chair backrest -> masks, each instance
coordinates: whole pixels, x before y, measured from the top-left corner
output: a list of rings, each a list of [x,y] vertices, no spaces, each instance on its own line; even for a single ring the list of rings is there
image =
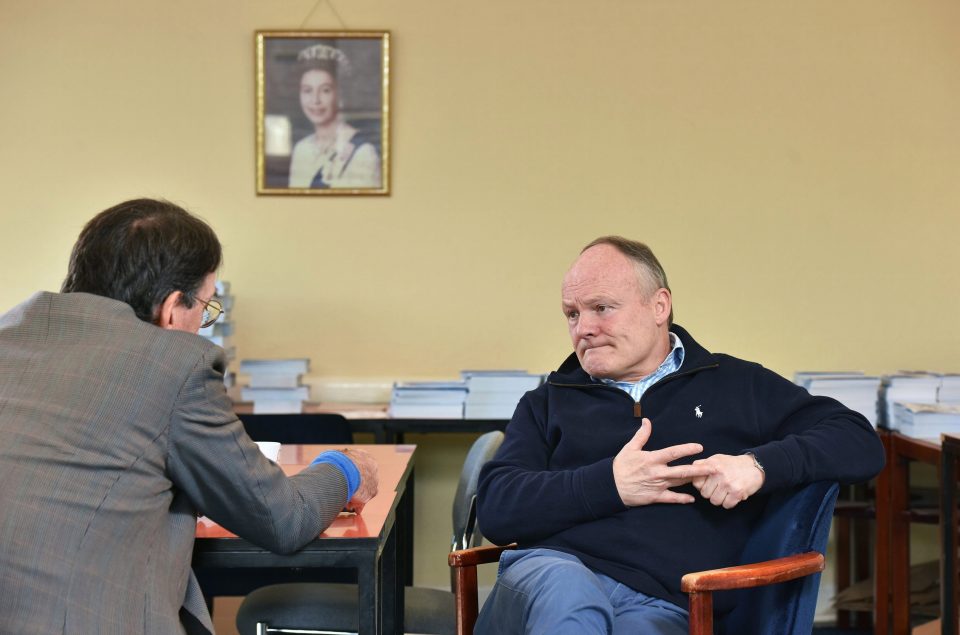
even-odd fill
[[[238,415],[248,434],[254,441],[272,441],[281,443],[320,444],[349,444],[353,442],[352,431],[349,422],[342,415],[336,414],[243,414]]]
[[[753,530],[741,558],[742,563],[757,562],[810,551],[825,553],[834,507],[839,487],[836,482],[818,482],[777,493],[771,497],[758,524]],[[737,594],[735,608],[718,623],[718,632],[730,635],[748,633],[759,635],[807,635],[812,632],[820,573],[777,584],[729,592]]]
[[[472,445],[464,462],[453,503],[453,533],[451,550],[463,549],[478,545],[481,537],[476,531],[477,520],[476,515],[476,496],[480,471],[484,464],[492,459],[503,441],[504,435],[502,431],[493,431],[481,435]]]

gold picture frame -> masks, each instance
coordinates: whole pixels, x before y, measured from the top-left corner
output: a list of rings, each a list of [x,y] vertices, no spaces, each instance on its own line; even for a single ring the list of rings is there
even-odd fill
[[[258,195],[388,195],[390,191],[389,79],[390,61],[388,31],[257,31],[255,35],[256,69],[256,185]]]

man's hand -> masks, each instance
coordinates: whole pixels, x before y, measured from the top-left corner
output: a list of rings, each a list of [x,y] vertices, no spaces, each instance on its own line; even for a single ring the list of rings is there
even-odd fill
[[[765,475],[755,464],[752,456],[748,455],[735,456],[719,454],[707,458],[694,461],[693,466],[710,466],[714,468],[714,473],[708,476],[695,478],[693,484],[704,498],[708,498],[713,505],[731,509],[758,491],[763,484]]]
[[[703,452],[702,444],[692,443],[672,446],[654,451],[642,451],[652,432],[652,425],[649,419],[644,418],[638,431],[616,456],[613,463],[613,473],[618,492],[624,504],[629,507],[659,503],[692,503],[695,499],[691,495],[674,492],[668,489],[711,476],[716,468],[711,464],[697,466],[698,461],[690,465],[668,466],[671,461]]]
[[[377,495],[379,478],[377,464],[373,456],[364,450],[356,449],[345,449],[341,451],[353,462],[360,472],[360,483],[352,498],[346,503],[346,510],[359,514],[367,502]]]

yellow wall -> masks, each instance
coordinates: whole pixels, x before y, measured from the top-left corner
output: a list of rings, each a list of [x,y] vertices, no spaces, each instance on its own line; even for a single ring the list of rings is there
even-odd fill
[[[601,233],[616,232],[650,241],[671,277],[678,319],[709,347],[756,359],[785,374],[801,368],[887,370],[903,367],[957,370],[959,297],[957,289],[960,176],[960,6],[953,0],[816,2],[599,0],[448,2],[372,0],[336,4],[348,28],[386,28],[393,32],[393,195],[385,198],[257,197],[254,193],[253,30],[299,27],[315,1],[283,2],[1,0],[0,62],[3,73],[0,160],[4,197],[0,235],[0,310],[40,288],[58,288],[72,242],[86,218],[123,197],[166,196],[205,216],[221,235],[227,252],[223,275],[235,285],[238,356],[309,356],[317,374],[356,377],[451,376],[464,367],[517,367],[549,371],[569,350],[558,301],[559,278],[582,244]],[[309,18],[307,28],[340,28],[325,3]]]
[[[789,3],[760,0],[488,0],[484,2],[367,0],[335,3],[348,28],[393,31],[393,194],[388,197],[257,197],[254,193],[253,31],[299,27],[315,1],[193,0],[0,0],[0,68],[3,80],[0,114],[0,311],[39,289],[59,288],[71,243],[92,214],[126,197],[163,195],[209,219],[226,246],[224,276],[235,285],[238,356],[308,356],[318,376],[369,378],[446,377],[465,367],[519,367],[545,372],[569,351],[558,298],[560,276],[581,245],[601,233],[620,233],[647,241],[656,249],[672,281],[677,316],[707,347],[757,360],[786,375],[798,369],[958,369],[960,145],[960,5],[954,0],[823,0]],[[306,28],[341,28],[325,4],[307,21]]]

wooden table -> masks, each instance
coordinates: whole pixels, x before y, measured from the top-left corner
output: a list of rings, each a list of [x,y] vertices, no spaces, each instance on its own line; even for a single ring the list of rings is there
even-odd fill
[[[910,631],[910,543],[909,464],[914,461],[939,466],[941,458],[941,450],[938,441],[913,438],[892,431],[878,430],[885,447],[887,464],[877,478],[876,497],[877,530],[876,539],[874,629],[875,635],[888,635],[891,628],[894,635],[908,635]]]
[[[412,526],[413,507],[408,485],[413,473],[415,445],[364,445],[359,447],[373,454],[379,466],[380,483],[378,495],[368,502],[360,515],[341,514],[326,531],[299,552],[287,555],[274,554],[234,535],[206,518],[198,521],[193,562],[195,566],[211,568],[261,567],[320,567],[353,568],[357,570],[359,593],[359,628],[361,635],[401,632],[403,619],[405,567],[410,565],[400,554],[397,545],[406,526]],[[286,445],[281,448],[278,462],[286,474],[294,474],[304,469],[322,451],[344,446],[300,445]]]
[[[940,502],[941,526],[941,635],[958,635],[958,599],[957,590],[958,562],[957,551],[958,547],[957,480],[960,475],[960,437],[949,434],[943,434],[941,444],[941,473]]]

